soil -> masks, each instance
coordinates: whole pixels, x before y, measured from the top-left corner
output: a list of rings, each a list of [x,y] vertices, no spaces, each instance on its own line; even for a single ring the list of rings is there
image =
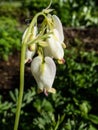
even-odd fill
[[[7,61],[0,61],[0,90],[1,90],[0,92],[4,91],[2,90],[7,90],[14,89],[19,87],[19,80],[20,70],[19,72],[20,68],[19,69],[20,61],[20,52],[17,52],[17,54],[16,52],[14,56],[14,54],[9,56],[9,60]],[[30,64],[26,64],[25,67],[25,87],[27,88],[35,84],[32,84],[35,82],[32,75],[31,74],[30,68]]]
[[[18,88],[19,86],[19,66],[20,58],[20,54],[18,51],[16,54],[16,51],[14,55],[9,56],[9,60],[7,61],[0,61],[0,90],[1,90],[0,92],[7,90],[8,91],[11,89]],[[86,49],[90,50],[94,49],[94,50],[98,51],[98,29],[94,28],[88,29],[84,29],[68,28],[64,28],[65,42],[66,43],[68,48],[71,46],[73,46],[74,40],[77,38],[84,44]],[[25,74],[25,84],[26,88],[28,88],[33,85],[34,81],[31,80],[34,80],[31,74],[29,65],[26,65]]]
[[[72,28],[74,29],[70,28],[65,29],[67,28],[64,29],[65,38],[65,42],[69,47],[69,45],[73,46],[75,42],[76,39],[78,39],[78,43],[80,41],[84,47],[85,49],[89,50],[93,50],[98,51],[98,28],[92,28],[80,29]]]

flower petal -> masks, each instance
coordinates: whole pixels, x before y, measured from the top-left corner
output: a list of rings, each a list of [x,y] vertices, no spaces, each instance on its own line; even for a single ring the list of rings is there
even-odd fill
[[[64,51],[62,46],[59,41],[54,37],[56,36],[52,34],[51,33],[50,38],[47,39],[47,42],[48,46],[44,48],[45,56],[49,56],[54,58],[57,59],[63,59],[64,55]]]
[[[59,41],[61,41],[61,44],[64,40],[64,37],[62,24],[59,18],[55,15],[52,16],[54,23],[54,28],[56,28],[58,30],[59,34],[60,38],[59,36]]]
[[[25,56],[26,54],[25,58],[25,60],[26,58],[25,63],[29,61],[32,61],[32,57],[35,55],[35,51],[31,51],[28,49],[27,48],[26,52]]]

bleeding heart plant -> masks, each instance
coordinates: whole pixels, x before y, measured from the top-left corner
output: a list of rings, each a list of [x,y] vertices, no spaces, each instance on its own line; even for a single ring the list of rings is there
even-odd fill
[[[47,8],[43,10],[41,10],[43,11],[35,15],[30,24],[25,31],[22,38],[21,56],[20,69],[20,90],[17,107],[15,122],[14,126],[14,130],[17,130],[18,128],[20,114],[22,101],[24,86],[24,75],[25,63],[30,62],[31,62],[31,71],[37,83],[38,87],[38,92],[45,92],[43,93],[47,96],[49,92],[54,93],[57,91],[53,88],[52,88],[56,73],[56,66],[54,60],[55,58],[58,62],[59,63],[64,63],[64,48],[66,47],[64,43],[64,37],[62,24],[59,18],[55,15],[51,15],[50,12],[53,10],[48,8]],[[44,17],[42,23],[41,22],[39,27],[39,23],[37,23],[39,16],[43,16]]]

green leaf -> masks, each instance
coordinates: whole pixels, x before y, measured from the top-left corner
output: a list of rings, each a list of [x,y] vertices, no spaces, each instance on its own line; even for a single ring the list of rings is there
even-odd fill
[[[94,123],[94,124],[98,124],[98,116],[90,114],[88,117],[90,121]]]
[[[98,130],[92,125],[91,124],[88,130]]]

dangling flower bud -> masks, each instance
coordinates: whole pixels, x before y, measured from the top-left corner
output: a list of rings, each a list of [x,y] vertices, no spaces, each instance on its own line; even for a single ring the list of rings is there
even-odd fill
[[[31,66],[31,70],[32,74],[34,77],[38,85],[40,92],[44,92],[46,96],[47,94],[48,96],[48,92],[54,93],[57,91],[53,88],[52,87],[53,83],[56,73],[56,66],[52,58],[48,57],[45,57],[44,62],[43,59],[41,56],[39,56],[35,57],[32,61]]]
[[[32,51],[27,48],[26,51],[25,59],[25,63],[30,62],[32,61],[32,57],[35,55],[37,46],[35,45],[37,44],[33,44],[34,48],[33,46],[34,50]]]
[[[30,63],[32,61],[32,57],[35,55],[37,46],[36,44],[31,44],[33,45],[27,46],[26,52],[26,56],[25,63],[29,61]],[[27,42],[35,38],[37,34],[37,26],[34,26],[33,30],[34,31],[30,33],[29,37]],[[22,38],[22,42],[23,41],[25,37],[28,30],[28,28],[27,28],[24,33]]]

